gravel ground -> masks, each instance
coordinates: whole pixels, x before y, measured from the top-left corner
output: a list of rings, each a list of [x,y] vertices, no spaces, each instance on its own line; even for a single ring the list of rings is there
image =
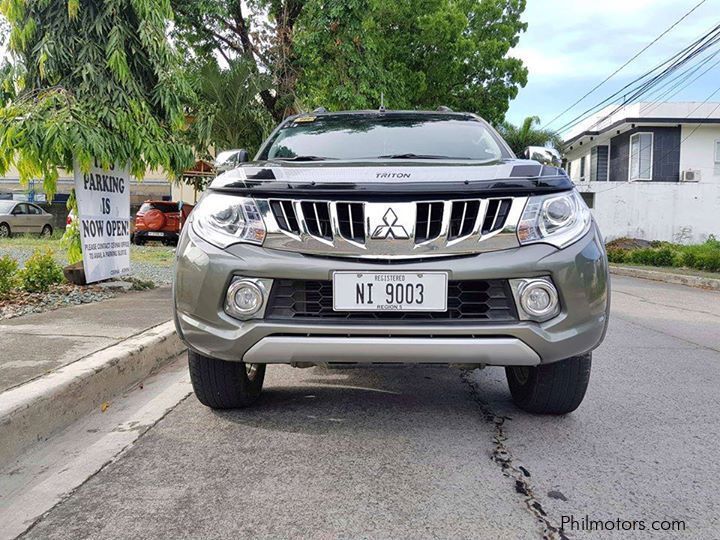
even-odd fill
[[[39,313],[73,305],[87,304],[115,297],[118,293],[112,290],[108,290],[97,287],[80,287],[67,284],[55,286],[49,293],[34,293],[18,292],[11,295],[8,299],[0,301],[0,320],[9,319],[33,313]]]
[[[171,284],[173,275],[173,266],[174,248],[166,246],[131,246],[131,272],[130,277],[153,282],[157,285]],[[0,243],[0,257],[8,255],[17,260],[20,266],[24,265],[25,260],[35,251],[36,247]],[[54,250],[56,260],[63,266],[67,264],[67,258],[64,252],[54,242],[50,247]],[[169,256],[169,260],[162,260],[157,255]]]
[[[35,293],[15,292],[7,299],[0,301],[0,320],[12,318],[32,313],[38,313],[72,305],[86,304],[100,301],[117,296],[121,291],[108,289],[97,286],[79,287],[67,284],[54,287],[49,293]],[[127,277],[152,282],[157,286],[167,285],[172,282],[173,270],[174,248],[162,246],[131,246],[131,274]],[[0,257],[7,255],[15,259],[21,268],[36,249],[43,249],[45,244],[28,239],[28,245],[23,245],[21,238],[20,241],[0,242]],[[54,251],[56,261],[63,266],[67,264],[67,256],[56,240],[51,240],[45,245]]]

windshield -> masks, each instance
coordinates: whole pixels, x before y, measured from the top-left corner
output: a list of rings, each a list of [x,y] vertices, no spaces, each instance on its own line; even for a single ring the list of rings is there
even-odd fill
[[[425,114],[367,114],[312,117],[299,117],[275,133],[258,156],[262,160],[299,160],[334,159],[348,160],[385,158],[392,159],[455,159],[489,161],[510,157],[490,129],[483,123],[471,117]]]
[[[14,201],[0,201],[0,214],[8,214],[16,204]]]

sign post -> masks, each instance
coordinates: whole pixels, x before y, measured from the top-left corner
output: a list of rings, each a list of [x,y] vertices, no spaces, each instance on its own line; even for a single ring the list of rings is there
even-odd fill
[[[128,170],[115,168],[108,170],[102,169],[96,165],[87,173],[81,172],[77,164],[74,169],[76,199],[78,207],[84,269],[87,283],[95,282],[128,274],[130,270],[130,184]]]

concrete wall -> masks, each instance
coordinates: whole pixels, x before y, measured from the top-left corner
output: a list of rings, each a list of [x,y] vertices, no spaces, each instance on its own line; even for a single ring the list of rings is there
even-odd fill
[[[680,170],[699,170],[701,174],[700,183],[720,183],[720,163],[715,163],[714,146],[716,141],[720,141],[720,126],[716,125],[698,126],[682,126],[681,140],[684,140],[680,158]]]
[[[710,183],[672,183],[650,182],[615,183],[607,182],[590,182],[577,185],[580,192],[594,193],[594,201],[592,211],[606,240],[610,240],[621,237],[630,237],[651,240],[660,240],[684,243],[699,243],[705,241],[711,233],[720,239],[720,182]]]
[[[175,202],[181,200],[185,203],[195,205],[202,195],[203,192],[196,192],[193,186],[183,183],[172,183],[172,198]]]

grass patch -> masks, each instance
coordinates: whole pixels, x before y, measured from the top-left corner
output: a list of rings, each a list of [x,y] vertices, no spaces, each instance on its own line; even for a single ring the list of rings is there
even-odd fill
[[[168,265],[172,265],[175,257],[175,252],[173,247],[159,246],[139,246],[131,245],[131,262],[139,262],[160,265],[164,266]]]
[[[32,234],[16,234],[9,238],[3,238],[0,242],[0,247],[36,249],[40,248],[43,249],[49,248],[57,251],[62,249],[60,245],[60,239],[62,236],[62,231],[54,231],[52,237],[42,237]]]
[[[684,268],[713,273],[720,273],[720,241],[711,236],[707,241],[701,244],[689,245],[674,244],[667,242],[653,242],[647,247],[633,247],[632,239],[623,238],[607,243],[608,258],[611,263],[622,264],[628,264],[647,267]]]
[[[2,254],[4,248],[26,250],[30,253],[38,249],[51,249],[55,252],[57,261],[64,265],[66,261],[66,253],[60,242],[61,233],[55,232],[51,238],[42,238],[35,235],[18,235],[0,240],[0,254]],[[161,266],[171,266],[174,260],[175,254],[174,248],[158,244],[141,246],[131,245],[131,262],[146,263]]]

